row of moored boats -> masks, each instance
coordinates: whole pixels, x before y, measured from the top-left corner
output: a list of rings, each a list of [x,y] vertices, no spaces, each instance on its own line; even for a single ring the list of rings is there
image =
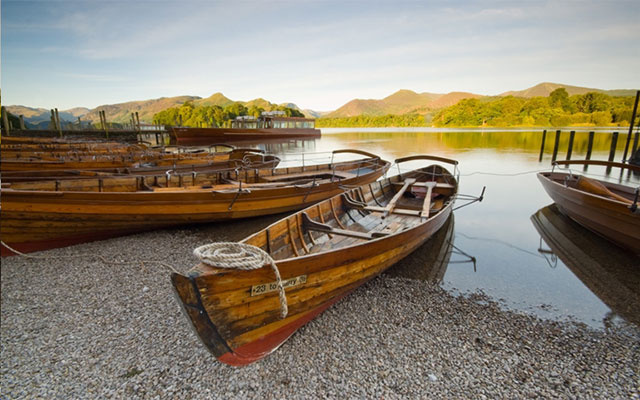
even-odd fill
[[[213,243],[194,250],[201,261],[186,275],[174,273],[171,278],[176,294],[201,341],[219,360],[232,365],[244,365],[262,358],[282,344],[294,331],[353,290],[412,252],[444,226],[452,212],[458,190],[457,161],[436,156],[420,155],[394,160],[398,164],[419,160],[427,166],[387,176],[391,163],[371,153],[353,149],[335,150],[329,162],[279,168],[279,158],[254,149],[222,148],[214,146],[206,151],[191,151],[107,142],[75,142],[38,139],[2,139],[1,239],[3,257],[153,229],[289,212],[288,216],[236,243]],[[572,175],[567,177],[554,171],[538,177],[561,209],[596,232],[599,226],[586,222],[579,204],[590,203],[588,215],[598,214],[598,209],[606,208],[606,217],[588,218],[600,221],[619,214],[620,222],[614,229],[625,231],[609,238],[640,254],[640,216],[636,210],[638,192],[598,182],[592,191]],[[349,161],[333,161],[333,155],[351,154]]]

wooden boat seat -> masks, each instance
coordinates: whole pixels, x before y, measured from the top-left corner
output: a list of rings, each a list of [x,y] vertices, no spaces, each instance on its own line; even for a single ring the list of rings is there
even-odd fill
[[[340,179],[347,179],[355,177],[357,175],[346,171],[336,170],[335,171],[327,169],[328,170],[324,170],[310,171],[293,174],[287,174],[267,176],[260,176],[260,179],[267,182],[276,182],[281,181],[285,178],[287,183],[291,183],[292,180],[301,179],[310,179],[312,180],[314,176],[332,175],[339,180]],[[328,177],[323,177],[323,179],[331,179]]]
[[[335,228],[329,225],[312,220],[304,211],[301,215],[302,216],[303,228],[309,231],[316,231],[334,235],[344,236],[362,239],[370,240],[386,236],[391,232],[378,231],[366,232],[362,232],[351,230]]]
[[[455,188],[455,186],[451,184],[445,183],[441,183],[435,182],[435,184],[434,188],[453,189]],[[410,186],[421,187],[427,187],[432,186],[434,182],[417,182],[415,183]],[[395,186],[401,186],[404,184],[401,182],[393,182],[391,183]]]

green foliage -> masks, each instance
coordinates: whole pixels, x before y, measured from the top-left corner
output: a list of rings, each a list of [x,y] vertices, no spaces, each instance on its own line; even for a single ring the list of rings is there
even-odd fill
[[[328,118],[321,118],[316,120],[315,126],[319,128],[326,127],[421,127],[425,126],[425,121],[424,116],[417,114],[409,114],[397,115],[389,114],[382,116],[377,116],[363,115],[352,117]]]
[[[267,110],[259,106],[253,105],[248,108],[240,102],[235,102],[223,107],[216,105],[208,105],[196,106],[191,102],[186,102],[179,107],[175,107],[169,108],[155,114],[153,118],[153,123],[164,125],[180,125],[194,127],[219,127],[230,126],[231,121],[238,116],[251,115],[257,117],[264,111],[270,111],[279,110],[284,111],[287,116],[298,117],[305,117],[302,113],[297,110],[281,106],[274,106]]]
[[[471,127],[484,126],[495,127],[518,126],[565,126],[576,125],[595,126],[626,125],[631,117],[633,102],[633,98],[627,97],[613,97],[599,92],[591,92],[580,95],[569,96],[565,88],[559,88],[550,93],[549,97],[535,97],[528,99],[510,96],[492,99],[488,101],[482,101],[475,99],[465,99],[450,107],[440,110],[434,117],[432,122],[434,126],[441,127],[451,126],[460,127]]]

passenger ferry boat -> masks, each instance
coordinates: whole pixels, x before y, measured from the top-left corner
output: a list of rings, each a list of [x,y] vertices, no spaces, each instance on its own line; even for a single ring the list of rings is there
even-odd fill
[[[240,116],[233,120],[230,128],[209,127],[205,128],[183,127],[170,127],[172,143],[179,145],[203,145],[215,143],[221,143],[243,141],[258,141],[268,139],[313,138],[322,136],[320,130],[315,128],[315,119],[296,117],[287,117],[283,111],[274,111],[270,112],[263,112],[261,116],[257,118],[252,116]]]

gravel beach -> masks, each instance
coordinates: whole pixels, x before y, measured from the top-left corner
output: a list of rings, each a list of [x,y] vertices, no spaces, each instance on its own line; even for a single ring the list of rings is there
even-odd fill
[[[169,279],[170,267],[185,272],[196,263],[191,250],[210,241],[238,240],[280,218],[276,216],[188,229],[164,230],[37,253],[38,258],[11,257],[1,259],[1,399],[28,398],[65,399],[76,398],[194,398],[480,398],[640,398],[640,330],[626,326],[600,332],[575,323],[549,321],[505,310],[479,292],[455,296],[430,283],[387,275],[372,280],[294,334],[281,348],[265,359],[241,369],[221,364],[200,344],[174,298]]]

